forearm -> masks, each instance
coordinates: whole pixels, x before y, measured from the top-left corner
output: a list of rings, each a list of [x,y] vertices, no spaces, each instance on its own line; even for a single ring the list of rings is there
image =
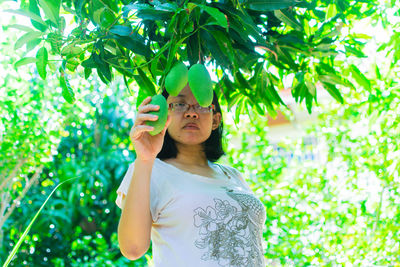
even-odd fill
[[[125,199],[125,203],[122,209],[121,217],[119,222],[118,231],[118,238],[121,252],[127,257],[133,259],[141,256],[148,248],[150,244],[150,239],[152,220],[150,210],[150,179],[154,160],[148,161],[143,161],[136,159],[133,173],[130,185]]]

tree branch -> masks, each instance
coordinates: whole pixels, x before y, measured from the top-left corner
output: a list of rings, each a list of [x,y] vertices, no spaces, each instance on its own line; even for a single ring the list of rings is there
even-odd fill
[[[41,165],[36,171],[35,173],[29,181],[19,196],[14,200],[12,204],[7,210],[6,214],[1,218],[0,219],[0,229],[2,228],[4,224],[12,213],[16,207],[16,204],[21,201],[21,199],[25,196],[27,192],[33,184],[37,181],[39,177],[42,172],[44,165]]]
[[[19,161],[14,167],[10,175],[1,183],[0,188],[0,192],[4,190],[4,188],[9,181],[10,180],[15,177],[15,176],[17,172],[24,163],[26,162],[27,158],[23,158],[19,160]]]

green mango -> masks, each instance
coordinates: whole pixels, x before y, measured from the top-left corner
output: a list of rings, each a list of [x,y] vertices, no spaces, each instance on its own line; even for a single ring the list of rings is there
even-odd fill
[[[193,94],[200,106],[206,107],[212,104],[213,96],[213,85],[209,73],[204,65],[200,64],[195,64],[191,66],[188,72],[188,78],[189,86]]]
[[[164,128],[167,120],[168,114],[168,107],[167,102],[164,96],[160,94],[153,96],[150,103],[148,103],[152,105],[156,105],[160,106],[159,110],[155,111],[151,111],[147,113],[149,114],[158,115],[158,120],[154,121],[146,121],[145,124],[154,127],[154,130],[150,131],[149,134],[153,136],[159,134]]]
[[[167,75],[165,79],[165,87],[168,93],[173,96],[177,96],[181,90],[185,87],[188,82],[188,70],[186,66],[183,62],[179,62],[173,66]]]

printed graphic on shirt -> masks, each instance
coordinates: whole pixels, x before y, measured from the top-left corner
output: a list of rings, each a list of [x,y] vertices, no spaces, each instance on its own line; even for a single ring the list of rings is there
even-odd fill
[[[200,239],[195,241],[195,247],[206,250],[201,259],[205,261],[216,261],[221,266],[241,267],[246,266],[263,267],[263,254],[261,241],[262,235],[262,229],[265,218],[264,208],[261,202],[253,196],[249,194],[241,193],[225,188],[228,196],[239,205],[240,209],[233,205],[229,201],[214,198],[215,207],[209,206],[205,208],[199,207],[195,209],[194,222],[195,227],[199,228],[199,233]]]

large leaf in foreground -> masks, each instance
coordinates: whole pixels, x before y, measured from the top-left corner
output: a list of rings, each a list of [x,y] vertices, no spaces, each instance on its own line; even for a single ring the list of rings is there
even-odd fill
[[[270,11],[287,8],[295,5],[302,1],[296,0],[248,0],[244,2],[250,7],[248,8],[253,9],[259,11]]]

